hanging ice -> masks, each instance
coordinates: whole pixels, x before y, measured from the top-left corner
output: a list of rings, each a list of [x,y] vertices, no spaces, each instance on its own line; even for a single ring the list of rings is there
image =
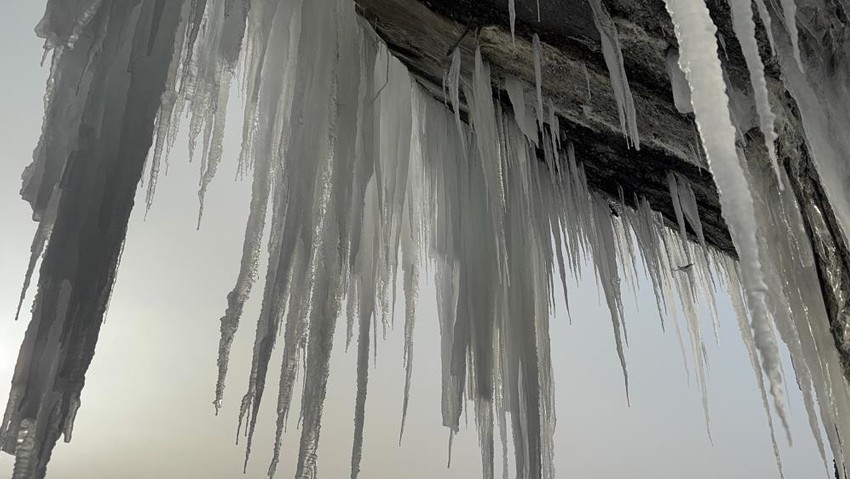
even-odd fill
[[[624,61],[620,45],[618,33],[613,20],[601,0],[589,0],[593,15],[595,25],[600,35],[602,51],[609,73],[610,80],[617,104],[622,131],[631,146],[640,151],[640,140],[637,126],[634,102],[624,67]]]
[[[777,136],[774,126],[775,116],[771,110],[764,69],[755,35],[755,27],[752,14],[752,5],[750,0],[730,0],[733,25],[744,55],[750,74],[751,83],[754,93],[757,112],[760,120],[760,127],[769,156],[772,165],[780,187],[783,185],[780,176],[778,161],[776,155],[775,143]]]
[[[723,213],[740,256],[743,284],[752,313],[751,323],[756,345],[762,358],[762,366],[769,381],[775,407],[784,427],[788,431],[788,421],[782,386],[782,376],[779,361],[779,352],[773,333],[772,321],[767,305],[767,290],[760,261],[755,224],[756,219],[751,192],[739,161],[735,143],[735,132],[730,119],[724,81],[714,34],[716,29],[703,0],[664,0],[672,18],[680,45],[680,64],[687,77],[691,88],[692,100],[703,144],[709,159],[709,164],[718,186]]]
[[[316,477],[321,421],[337,319],[347,311],[346,340],[357,342],[351,474],[355,478],[369,446],[365,432],[370,360],[375,357],[379,330],[391,326],[399,273],[405,305],[400,440],[409,406],[420,273],[433,273],[437,291],[442,386],[441,417],[451,440],[467,407],[477,429],[485,478],[496,475],[498,453],[507,472],[509,444],[518,478],[554,478],[554,398],[549,331],[555,288],[567,295],[567,274],[579,277],[588,258],[608,306],[616,350],[628,391],[623,283],[634,287],[641,263],[649,276],[662,326],[674,325],[687,371],[697,382],[708,427],[707,358],[696,303],[705,296],[716,324],[713,296],[719,277],[730,288],[759,385],[765,377],[776,409],[786,425],[775,333],[787,344],[812,432],[822,450],[818,418],[844,478],[844,438],[850,436],[850,400],[833,341],[799,204],[778,190],[789,181],[781,169],[765,175],[759,149],[736,145],[712,23],[703,0],[666,0],[675,25],[681,56],[670,48],[666,60],[676,106],[682,114],[694,111],[740,266],[708,245],[696,199],[706,188],[675,172],[667,180],[679,234],[671,232],[646,198],[610,198],[593,189],[581,157],[568,135],[575,131],[543,93],[543,66],[557,54],[533,34],[528,82],[492,73],[485,49],[456,46],[445,56],[444,102],[421,87],[347,0],[230,0],[102,2],[98,0],[51,1],[38,31],[54,51],[46,102],[44,131],[21,190],[39,224],[31,249],[28,279],[44,250],[32,322],[24,342],[0,436],[0,448],[17,456],[13,478],[42,477],[53,445],[61,435],[70,440],[84,378],[116,272],[134,192],[151,146],[147,206],[151,207],[162,160],[173,145],[180,117],[189,113],[190,147],[200,160],[200,198],[211,186],[219,161],[232,77],[240,81],[245,104],[239,174],[252,170],[252,190],[240,267],[222,321],[214,406],[223,402],[230,347],[257,273],[264,230],[268,227],[268,262],[247,387],[240,405],[239,435],[247,434],[246,463],[249,459],[273,350],[280,336],[283,349],[270,477],[278,473],[283,434],[296,394],[301,394],[299,453],[295,476]],[[821,108],[821,98],[847,98],[839,34],[810,39],[812,28],[795,29],[794,1],[781,1],[787,34],[770,26],[771,13],[761,0],[756,3],[783,70],[783,79],[800,107],[812,153],[840,222],[850,217],[840,190],[847,171],[839,161],[847,145],[828,120],[847,118],[846,107]],[[625,135],[636,149],[639,144],[635,111],[615,24],[600,0],[590,0]],[[735,0],[735,28],[750,70],[762,130],[770,153],[776,136],[749,3]],[[832,55],[823,60],[813,54],[812,41],[826,42]],[[516,5],[508,3],[512,35]],[[688,231],[695,235],[702,254],[688,241]]]

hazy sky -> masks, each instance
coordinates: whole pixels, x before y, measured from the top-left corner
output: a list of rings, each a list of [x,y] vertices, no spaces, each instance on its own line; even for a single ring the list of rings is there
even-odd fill
[[[72,442],[56,447],[47,477],[75,479],[199,478],[220,479],[241,477],[243,446],[234,446],[238,403],[245,390],[261,287],[256,287],[234,344],[224,410],[215,418],[212,403],[220,315],[237,272],[250,184],[233,180],[238,147],[231,127],[218,177],[209,190],[202,229],[196,232],[198,163],[189,164],[185,138],[177,141],[168,176],[160,179],[156,202],[145,222],[142,207],[134,212],[111,306],[87,380]],[[778,478],[760,398],[728,301],[721,297],[721,332],[718,346],[708,326],[704,331],[710,362],[709,387],[713,446],[707,436],[695,382],[688,383],[674,334],[662,334],[648,280],[635,298],[627,289],[624,297],[630,344],[626,352],[631,380],[631,408],[627,407],[608,314],[592,282],[571,283],[572,326],[568,322],[561,299],[551,331],[557,402],[556,465],[558,478]],[[40,130],[46,68],[40,67],[41,44],[31,31],[43,9],[43,0],[6,0],[0,20],[0,320],[0,404],[4,404],[28,314],[12,322],[34,228],[28,206],[18,197],[21,170],[28,164]],[[424,285],[416,333],[414,375],[405,441],[397,445],[403,378],[400,326],[378,344],[378,365],[371,373],[361,477],[366,478],[480,478],[480,462],[473,420],[455,441],[452,469],[446,469],[447,431],[440,426],[438,330],[432,284]],[[338,333],[322,429],[319,474],[322,478],[347,478],[352,443],[356,352],[344,352],[344,342]],[[794,448],[779,436],[787,479],[827,477],[811,436],[793,378],[788,377]],[[277,373],[272,372],[246,478],[265,478],[273,436]],[[284,443],[285,455],[277,477],[292,477],[299,433],[293,416]],[[11,470],[12,457],[0,454],[0,476]],[[241,108],[236,97],[230,111]],[[271,364],[279,364],[279,350]]]

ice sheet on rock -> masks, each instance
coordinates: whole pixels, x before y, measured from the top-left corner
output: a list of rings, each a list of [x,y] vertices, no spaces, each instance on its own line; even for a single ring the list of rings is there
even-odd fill
[[[637,150],[640,150],[640,140],[637,126],[634,102],[626,73],[616,25],[601,0],[589,0],[595,24],[600,35],[602,51],[609,73],[609,77],[617,104],[622,131],[629,145]]]

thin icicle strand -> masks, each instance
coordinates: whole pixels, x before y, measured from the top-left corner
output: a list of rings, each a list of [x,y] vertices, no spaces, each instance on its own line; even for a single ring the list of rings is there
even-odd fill
[[[532,43],[533,59],[535,79],[536,103],[536,112],[538,125],[538,129],[542,132],[543,128],[544,117],[542,87],[542,48],[539,37],[536,33],[533,36]]]
[[[760,55],[757,41],[755,35],[755,25],[752,14],[752,5],[750,0],[729,0],[732,15],[733,27],[742,49],[746,63],[750,73],[750,82],[754,93],[756,108],[759,118],[759,124],[773,169],[781,189],[783,185],[780,175],[779,167],[775,145],[778,136],[774,127],[775,117],[771,109],[764,68]]]
[[[792,46],[794,58],[800,71],[806,71],[802,60],[799,43],[799,32],[797,24],[797,9],[796,0],[780,0],[781,5],[784,18],[784,23]]]
[[[589,0],[595,24],[600,35],[602,51],[609,73],[610,80],[617,104],[622,131],[631,147],[640,150],[640,140],[637,127],[636,114],[633,98],[624,66],[624,60],[620,45],[618,33],[614,22],[601,0]]]

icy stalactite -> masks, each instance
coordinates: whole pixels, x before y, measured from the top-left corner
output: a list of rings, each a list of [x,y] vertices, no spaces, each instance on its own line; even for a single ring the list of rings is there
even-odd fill
[[[265,93],[271,102],[267,105],[274,110],[270,115],[282,130],[273,130],[272,124],[268,125],[269,130],[262,134],[268,144],[258,143],[257,155],[266,154],[273,155],[267,161],[277,162],[273,179],[274,189],[271,200],[273,212],[270,228],[268,265],[260,316],[257,322],[248,388],[241,402],[237,436],[246,417],[248,421],[248,438],[246,448],[246,465],[249,456],[258,408],[262,400],[270,357],[279,332],[282,318],[287,316],[283,335],[284,345],[278,400],[278,431],[283,429],[279,418],[287,416],[297,369],[299,355],[303,348],[302,338],[307,325],[301,314],[306,301],[305,296],[290,292],[290,285],[303,285],[308,253],[304,251],[305,240],[301,237],[302,229],[287,231],[288,225],[310,216],[311,184],[297,179],[299,172],[305,178],[314,178],[315,172],[313,165],[304,166],[289,162],[281,151],[289,145],[291,132],[289,112],[297,93],[297,69],[299,57],[301,22],[301,1],[293,1],[281,5],[274,20],[274,34],[271,39],[280,41],[278,50],[272,52],[267,58],[277,58],[280,64],[272,63],[268,69],[269,81],[279,86],[269,88]],[[283,72],[283,81],[274,77]],[[305,228],[309,227],[310,221],[304,221]],[[289,297],[298,298],[288,302]],[[292,170],[288,173],[284,166]]]
[[[698,242],[704,251],[708,251],[703,228],[699,213],[697,201],[690,182],[686,178],[679,176],[677,180],[678,188],[679,202],[684,216],[695,233],[697,237]]]
[[[610,80],[617,104],[620,119],[621,129],[629,144],[637,150],[640,150],[640,141],[636,118],[634,102],[626,73],[616,25],[601,0],[589,0],[589,4],[593,13],[594,22],[600,35],[602,51],[609,73]]]
[[[730,274],[726,279],[728,293],[730,297],[738,324],[741,336],[749,357],[751,365],[755,374],[761,397],[762,405],[764,409],[768,425],[773,451],[780,477],[784,478],[784,474],[780,455],[775,433],[773,418],[770,412],[769,398],[764,386],[764,375],[759,363],[758,354],[752,332],[747,322],[747,315],[743,297],[741,296],[735,266],[731,261],[727,261],[727,267]]]
[[[421,261],[420,254],[423,244],[423,225],[422,221],[423,209],[420,202],[411,201],[411,197],[426,197],[423,188],[422,165],[416,163],[421,161],[421,140],[420,136],[421,128],[418,122],[419,114],[413,114],[414,126],[412,133],[413,142],[411,156],[412,167],[408,179],[407,187],[410,193],[405,200],[406,204],[403,217],[401,246],[405,308],[404,341],[403,359],[405,375],[399,442],[402,441],[410,397],[410,390],[413,368],[414,334],[417,312],[417,308],[420,284],[420,267]],[[421,102],[417,102],[416,109],[423,108]]]
[[[34,202],[35,215],[53,227],[44,251],[32,319],[22,345],[0,434],[0,449],[19,456],[16,477],[43,478],[54,444],[64,432],[68,438],[114,279],[135,191],[151,141],[159,96],[162,92],[172,52],[180,4],[157,5],[156,1],[143,1],[137,4],[113,3],[97,5],[86,22],[71,21],[79,31],[74,49],[57,48],[51,80],[44,134],[36,153],[34,173],[40,169],[39,188],[48,204],[55,201],[56,215],[39,213]],[[33,448],[16,448],[16,440],[23,428]],[[47,13],[53,15],[82,2],[70,2]],[[73,81],[80,87],[79,96],[73,91]],[[159,26],[154,34],[149,26],[156,22]],[[36,186],[28,180],[24,186]]]
[[[779,167],[774,144],[778,136],[774,127],[775,117],[771,109],[764,68],[760,55],[757,41],[755,35],[755,25],[752,14],[752,4],[750,0],[730,0],[733,27],[742,49],[747,66],[750,72],[750,81],[755,99],[756,108],[759,118],[759,124],[774,172],[781,188],[783,184],[780,179]]]
[[[687,241],[687,236],[684,215],[682,208],[677,179],[672,172],[668,172],[667,181],[672,203],[679,230],[680,235],[683,242]]]
[[[784,25],[791,43],[792,51],[793,56],[800,71],[806,71],[802,60],[799,42],[800,35],[797,24],[797,7],[796,0],[779,0],[784,18]]]
[[[62,48],[73,48],[86,27],[98,12],[103,0],[74,0],[70,1],[50,0],[47,4],[46,13],[38,24],[35,29],[37,35],[45,40],[45,49]]]
[[[774,53],[776,52],[774,35],[772,28],[772,20],[766,4],[764,0],[755,0],[759,17],[765,29],[766,33],[771,49]]]
[[[510,29],[512,40],[514,39],[515,33],[516,11],[515,0],[508,0],[509,14]]]
[[[616,349],[623,375],[626,398],[629,398],[629,380],[624,350],[624,338],[625,334],[624,314],[620,291],[620,279],[618,274],[613,227],[607,200],[598,197],[593,199],[592,207],[593,211],[594,229],[591,241],[598,282],[603,291],[609,310],[614,331]]]
[[[779,361],[779,351],[772,330],[772,321],[766,302],[768,293],[759,257],[755,225],[755,213],[752,196],[738,158],[735,143],[735,131],[729,118],[728,101],[719,101],[727,96],[715,38],[716,29],[704,3],[697,0],[664,0],[672,17],[680,47],[680,64],[691,86],[692,101],[704,147],[709,159],[709,164],[718,186],[722,210],[740,257],[743,282],[751,312],[753,332],[778,415],[787,431],[787,413],[782,390],[782,377]]]
[[[823,320],[816,315],[823,305],[809,304],[804,290],[818,289],[799,282],[813,271],[805,271],[807,264],[811,265],[811,252],[805,252],[806,240],[800,242],[804,229],[795,197],[780,193],[780,186],[768,176],[766,168],[752,148],[747,162],[749,180],[752,185],[758,211],[761,250],[769,287],[783,292],[770,306],[776,319],[777,331],[787,346],[798,385],[802,395],[810,428],[821,455],[825,468],[829,469],[827,465],[823,441],[814,405],[816,392],[813,387],[813,372],[821,367],[819,363],[810,363],[804,352],[807,333],[800,333],[793,324],[794,318]],[[825,326],[814,323],[808,328],[813,326],[821,329]],[[788,182],[784,175],[778,181]]]
[[[448,89],[449,96],[454,114],[455,123],[457,127],[459,137],[464,145],[463,149],[465,150],[465,137],[463,133],[463,123],[461,119],[460,112],[461,64],[462,60],[460,48],[456,48],[452,54],[452,62],[447,74],[445,82]]]
[[[522,82],[514,77],[508,77],[505,82],[505,89],[507,93],[513,109],[513,115],[518,125],[525,136],[532,143],[537,144],[538,140],[538,133],[534,115],[526,102],[525,90]]]
[[[684,73],[679,66],[679,56],[678,51],[674,49],[670,49],[666,55],[666,66],[665,68],[671,83],[674,104],[678,112],[684,114],[693,112],[693,107],[691,103],[691,95],[688,83]]]
[[[843,237],[847,238],[850,231],[850,198],[847,194],[846,186],[850,180],[850,172],[846,160],[850,151],[850,137],[844,133],[844,126],[850,123],[850,91],[847,87],[850,76],[850,59],[846,29],[846,20],[842,21],[829,14],[829,5],[821,0],[806,0],[799,3],[805,7],[805,14],[798,15],[797,19],[801,24],[801,39],[804,43],[805,72],[797,66],[796,51],[791,38],[779,28],[773,28],[776,44],[775,50],[781,66],[783,84],[796,102],[806,138],[806,146]]]
[[[149,158],[147,191],[145,196],[146,214],[150,212],[153,204],[160,173],[162,160],[168,158],[168,152],[173,144],[173,137],[176,133],[172,128],[172,123],[179,124],[174,114],[178,101],[177,89],[181,74],[181,62],[178,58],[171,62],[168,70],[164,92],[161,97],[159,111],[157,115],[153,151]],[[175,55],[180,55],[187,33],[188,22],[182,21],[178,24],[178,28],[175,38]],[[188,16],[190,2],[183,2],[181,13],[181,18]]]
[[[541,43],[538,35],[534,33],[532,41],[533,60],[535,80],[536,102],[536,113],[539,131],[543,130],[544,117],[542,87],[542,67],[543,55]]]
[[[243,133],[243,142],[240,154],[240,167],[250,159],[254,167],[251,198],[239,272],[235,285],[227,297],[227,307],[221,319],[221,337],[219,345],[218,372],[214,403],[218,409],[222,401],[231,345],[238,327],[242,312],[256,278],[261,245],[273,179],[277,177],[281,156],[281,148],[288,140],[288,122],[281,112],[288,110],[292,101],[293,67],[295,63],[292,47],[297,47],[298,17],[298,2],[286,2],[269,10],[264,4],[256,4],[248,24],[247,44],[250,49],[260,42],[264,54],[268,45],[272,50],[271,55],[259,54],[253,57],[257,63],[251,71],[255,76],[249,84],[252,88],[249,92],[250,101],[246,104],[246,117],[252,117],[249,133]],[[280,225],[272,227],[270,242],[278,241]],[[265,101],[261,105],[256,104],[261,94]],[[290,41],[290,36],[295,36],[296,41]]]

